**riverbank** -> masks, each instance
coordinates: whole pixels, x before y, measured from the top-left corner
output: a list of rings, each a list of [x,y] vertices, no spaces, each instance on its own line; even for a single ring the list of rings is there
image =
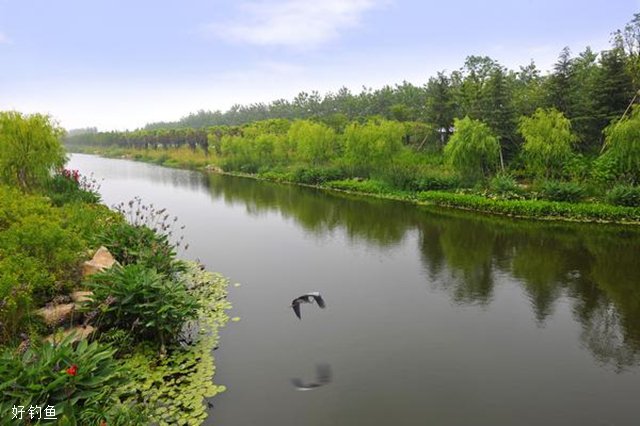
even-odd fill
[[[280,183],[292,184],[324,190],[412,203],[418,205],[431,205],[523,219],[544,220],[553,220],[592,223],[613,223],[629,225],[640,225],[640,208],[617,206],[596,202],[569,202],[532,199],[507,199],[498,194],[488,192],[483,195],[470,191],[460,190],[453,192],[439,190],[421,191],[409,191],[397,190],[382,182],[375,180],[351,179],[329,180],[312,184],[295,181],[291,173],[270,171],[256,174],[223,171],[216,163],[215,158],[207,157],[186,148],[167,150],[137,150],[88,148],[81,151],[85,153],[104,156],[110,158],[123,158],[155,164],[168,167],[193,170],[261,180]]]
[[[202,265],[177,259],[176,250],[180,243],[170,237],[178,218],[170,221],[166,210],[142,204],[138,198],[113,210],[99,203],[100,197],[93,186],[73,170],[64,170],[41,189],[27,194],[10,186],[0,185],[0,365],[0,381],[3,391],[0,397],[0,417],[4,418],[15,407],[33,404],[52,407],[59,424],[201,424],[208,414],[206,399],[226,389],[213,383],[215,368],[212,354],[219,342],[218,330],[230,320],[227,313],[231,306],[226,299],[228,280],[220,275],[205,271]]]

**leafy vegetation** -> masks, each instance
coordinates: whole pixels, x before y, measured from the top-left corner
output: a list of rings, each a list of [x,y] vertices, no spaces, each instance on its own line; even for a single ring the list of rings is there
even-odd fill
[[[72,344],[70,336],[57,344],[26,341],[19,349],[5,348],[0,351],[0,409],[4,413],[10,413],[13,406],[39,406],[43,409],[48,406],[54,407],[60,424],[97,424],[104,419],[110,424],[122,425],[136,423],[140,416],[133,407],[121,403],[121,386],[127,382],[127,373],[123,365],[113,358],[114,350],[108,346],[83,341],[76,345]]]
[[[640,187],[627,185],[618,185],[608,192],[607,197],[607,201],[611,204],[621,206],[636,207],[640,207]]]
[[[159,341],[162,346],[177,338],[185,322],[195,318],[199,306],[195,297],[188,292],[184,283],[166,276],[143,264],[130,264],[122,267],[115,266],[106,271],[91,275],[88,281],[88,287],[93,293],[87,309],[96,311],[97,315],[95,322],[99,327],[109,329],[117,328],[127,330],[134,336],[146,339]]]
[[[454,122],[455,132],[445,147],[444,153],[445,159],[461,176],[469,181],[475,181],[482,177],[488,176],[497,166],[500,154],[500,146],[497,139],[492,133],[489,127],[485,124],[479,121],[471,119],[468,116],[461,120],[456,119]]]
[[[60,425],[97,424],[123,425],[156,423],[165,424],[200,424],[206,415],[203,399],[225,389],[211,384],[214,369],[211,353],[217,341],[217,328],[227,322],[226,279],[205,273],[198,264],[177,261],[176,252],[183,240],[174,235],[177,219],[137,198],[112,210],[100,204],[95,180],[81,176],[77,171],[64,169],[65,156],[60,143],[61,131],[47,116],[0,112],[0,412],[10,413],[13,406],[53,407]],[[80,265],[100,245],[108,245],[120,264],[82,280]],[[72,316],[45,323],[35,311],[45,305],[71,305]],[[78,313],[70,302],[70,291],[88,287],[92,290],[86,310]],[[59,333],[79,320],[83,320],[85,335]],[[201,143],[201,133],[189,132],[192,144]]]
[[[571,131],[571,123],[562,113],[554,109],[539,109],[530,117],[524,116],[520,118],[519,131],[524,138],[523,153],[526,159],[526,166],[532,175],[542,178],[551,178],[561,176],[564,164],[572,157],[572,144],[575,138]]]
[[[16,185],[25,190],[41,186],[49,180],[50,174],[54,169],[62,167],[66,160],[64,152],[60,139],[65,131],[56,125],[49,116],[38,114],[26,115],[13,111],[8,112],[0,112],[0,180],[7,184]]]

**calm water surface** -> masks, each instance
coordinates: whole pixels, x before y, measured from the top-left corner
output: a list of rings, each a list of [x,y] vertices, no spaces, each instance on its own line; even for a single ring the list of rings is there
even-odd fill
[[[229,288],[233,315],[242,319],[225,327],[216,357],[216,382],[228,386],[228,391],[214,398],[208,424],[217,426],[460,425],[640,425],[640,229],[528,222],[417,207],[401,203],[347,197],[311,189],[171,169],[127,161],[74,154],[70,166],[102,179],[103,200],[110,205],[138,196],[179,216],[191,248],[182,256],[201,259],[210,270],[218,271],[243,285]],[[296,391],[290,379],[314,380],[316,364],[330,364],[333,378],[330,384],[313,391]],[[324,293],[328,309],[304,306],[300,322],[288,306],[293,298],[312,289]]]

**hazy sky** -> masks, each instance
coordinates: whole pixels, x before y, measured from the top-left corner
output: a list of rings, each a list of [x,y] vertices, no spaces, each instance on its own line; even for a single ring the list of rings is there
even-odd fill
[[[175,0],[0,0],[0,109],[50,113],[66,128],[96,126],[102,130],[136,128],[153,121],[174,120],[199,109],[226,109],[235,103],[265,102],[279,98],[291,98],[301,90],[336,91],[344,85],[356,92],[364,85],[375,88],[405,80],[421,85],[437,71],[459,69],[467,55],[489,55],[512,69],[534,60],[541,69],[547,70],[565,45],[577,53],[589,45],[597,51],[608,48],[611,32],[624,26],[640,8],[640,0],[465,0],[425,1],[393,0]]]

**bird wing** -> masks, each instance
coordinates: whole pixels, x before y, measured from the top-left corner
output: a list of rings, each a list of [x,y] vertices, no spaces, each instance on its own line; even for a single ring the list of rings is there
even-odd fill
[[[294,299],[294,303],[292,305],[293,310],[296,316],[300,319],[301,319],[301,312],[300,303],[295,301]]]
[[[318,305],[319,307],[324,309],[326,306],[325,302],[321,295],[318,293],[313,293],[311,294],[315,301]]]

